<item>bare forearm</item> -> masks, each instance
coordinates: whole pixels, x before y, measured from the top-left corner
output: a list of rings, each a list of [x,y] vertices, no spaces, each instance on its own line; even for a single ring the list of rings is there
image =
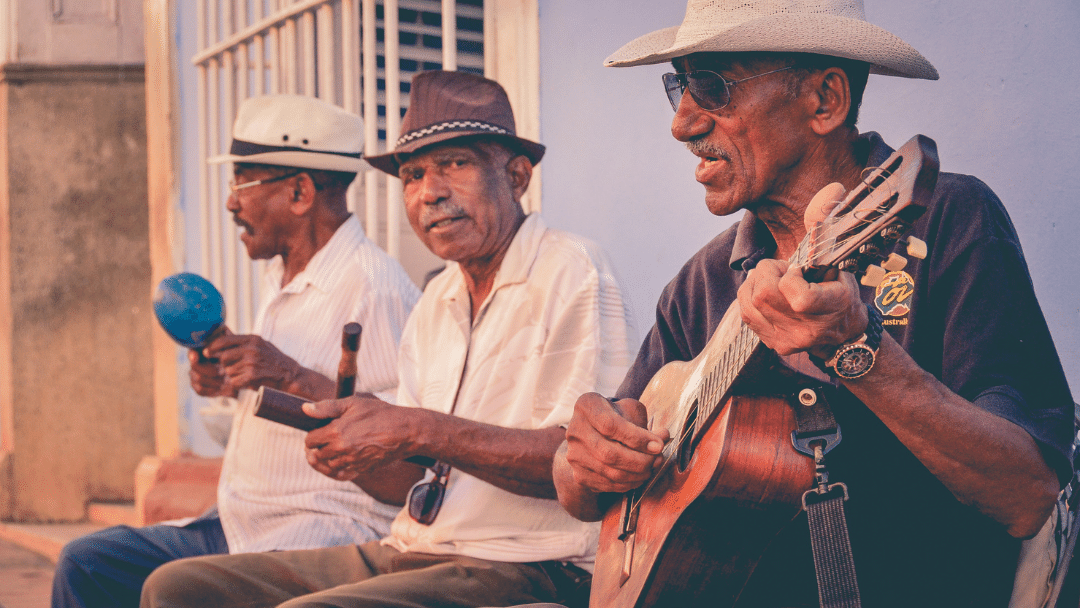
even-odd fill
[[[556,498],[552,476],[552,463],[555,452],[564,438],[564,430],[558,427],[536,430],[507,428],[470,421],[425,410],[417,410],[416,415],[422,417],[416,427],[424,429],[413,450],[417,454],[433,457],[448,463],[462,471],[510,492],[525,496],[544,498]]]
[[[424,469],[417,465],[403,461],[397,461],[384,466],[369,474],[356,477],[352,482],[380,502],[395,506],[404,506],[409,491],[424,475]]]
[[[871,373],[857,380],[845,382],[847,388],[876,414],[911,452],[963,503],[972,505],[1005,526],[1012,536],[1023,537],[1036,533],[1052,508],[1058,489],[1057,478],[1042,456],[1037,445],[1027,432],[1013,423],[981,409],[951,391],[930,374],[921,369],[887,333],[878,354],[878,360]]]
[[[297,368],[279,383],[278,389],[306,399],[314,401],[337,398],[336,391],[336,383],[329,378],[312,370],[302,367],[297,364]]]
[[[582,521],[598,521],[604,516],[604,509],[601,501],[604,495],[590,490],[575,479],[573,471],[566,457],[567,446],[565,442],[559,448],[554,461],[553,470],[553,479],[559,502],[570,515]]]

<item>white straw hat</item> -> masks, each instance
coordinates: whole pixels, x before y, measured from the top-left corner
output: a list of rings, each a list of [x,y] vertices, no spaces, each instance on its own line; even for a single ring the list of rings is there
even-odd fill
[[[367,165],[361,159],[364,141],[363,121],[360,117],[341,108],[312,97],[282,94],[248,98],[241,104],[234,125],[230,153],[209,158],[207,162],[212,164],[228,162],[252,163],[357,173]]]
[[[604,60],[607,67],[624,67],[662,63],[678,57],[701,52],[800,52],[841,57],[871,63],[871,73],[934,80],[938,78],[937,70],[917,51],[898,37],[866,21],[862,0],[689,0],[683,24],[656,31],[631,41]]]

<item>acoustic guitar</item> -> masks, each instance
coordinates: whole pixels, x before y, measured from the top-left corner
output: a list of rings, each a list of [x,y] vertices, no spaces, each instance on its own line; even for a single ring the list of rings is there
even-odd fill
[[[792,438],[796,417],[787,399],[775,396],[779,360],[741,320],[737,301],[732,304],[702,352],[690,362],[669,362],[651,379],[640,399],[647,409],[651,429],[667,428],[672,438],[661,453],[663,464],[648,482],[614,502],[603,518],[590,601],[590,608],[640,608],[654,606],[733,606],[756,563],[776,533],[799,513],[802,496],[814,483],[814,460],[794,450]],[[938,166],[935,142],[921,135],[912,138],[878,167],[865,171],[861,183],[844,197],[824,221],[810,231],[790,261],[802,267],[808,280],[823,280],[832,269],[856,273],[864,285],[876,285],[889,271],[902,269],[907,259],[889,252],[923,212],[937,182]],[[907,252],[911,257],[925,257],[926,245],[909,237]]]

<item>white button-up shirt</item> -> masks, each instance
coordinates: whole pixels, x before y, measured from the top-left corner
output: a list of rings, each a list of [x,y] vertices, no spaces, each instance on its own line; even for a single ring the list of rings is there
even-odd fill
[[[421,407],[508,428],[540,429],[568,423],[579,395],[592,391],[613,395],[631,361],[634,338],[630,317],[609,262],[598,246],[578,236],[548,228],[538,215],[530,215],[516,234],[496,276],[491,293],[481,305],[475,323],[471,320],[470,300],[459,265],[453,263],[429,284],[406,326],[400,350],[398,400],[401,405]],[[431,526],[417,524],[404,509],[393,522],[391,536],[383,541],[399,550],[441,554],[457,554],[501,562],[567,560],[591,569],[600,525],[578,521],[566,513],[556,501],[515,495],[454,468],[441,509]]]
[[[359,322],[363,328],[358,356],[357,392],[391,392],[397,384],[396,355],[401,331],[420,293],[399,264],[364,236],[360,223],[353,215],[337,230],[329,242],[315,254],[304,270],[282,288],[283,266],[280,256],[269,261],[262,283],[262,300],[253,331],[303,366],[335,379],[341,354],[342,327],[349,322]],[[335,481],[310,468],[304,453],[305,432],[253,416],[256,391],[242,390],[226,450],[218,491],[218,509],[231,553],[298,549],[361,543],[387,535],[389,523],[398,509],[378,502],[350,482]]]

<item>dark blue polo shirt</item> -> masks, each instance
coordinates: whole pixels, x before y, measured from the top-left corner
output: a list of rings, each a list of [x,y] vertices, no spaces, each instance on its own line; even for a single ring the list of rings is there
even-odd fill
[[[911,232],[928,244],[926,260],[910,260],[904,271],[890,274],[879,289],[863,287],[863,299],[882,310],[886,330],[924,368],[957,394],[1027,430],[1064,483],[1072,473],[1069,458],[1073,427],[1073,400],[1036,296],[1015,230],[1001,202],[984,183],[970,176],[941,173],[932,201]],[[831,401],[844,441],[827,457],[832,481],[844,481],[852,494],[846,509],[855,564],[864,606],[1007,606],[1020,545],[1003,527],[957,500],[866,407],[842,387]],[[750,267],[775,252],[775,244],[765,226],[748,213],[740,223],[718,236],[692,257],[660,295],[656,320],[617,396],[638,397],[654,373],[666,362],[691,360],[700,352],[733,300]],[[751,579],[739,606],[817,606],[817,592],[805,514],[801,514],[772,544]],[[871,167],[879,164],[892,152],[875,133],[861,137],[858,149]]]

